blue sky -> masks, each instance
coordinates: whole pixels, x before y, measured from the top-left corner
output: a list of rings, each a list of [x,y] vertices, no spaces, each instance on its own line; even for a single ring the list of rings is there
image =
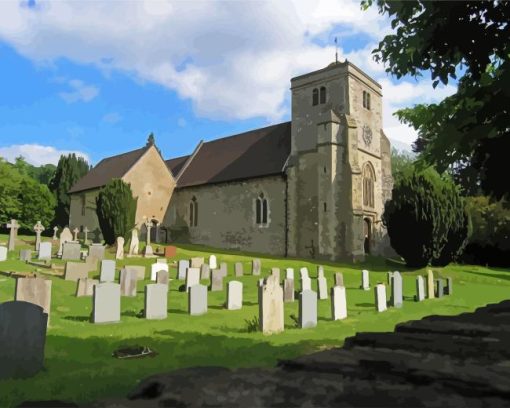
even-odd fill
[[[325,66],[334,59],[334,37],[338,35],[340,60],[347,58],[369,73],[383,85],[385,131],[396,142],[411,143],[415,136],[414,131],[398,123],[391,115],[394,110],[417,103],[436,101],[453,92],[452,86],[433,91],[427,76],[418,82],[410,78],[397,82],[392,79],[371,59],[370,52],[388,30],[388,22],[374,11],[362,12],[357,1],[335,0],[319,2],[294,1],[268,2],[175,2],[157,1],[117,2],[41,1],[0,3],[0,155],[10,160],[22,153],[33,164],[56,162],[60,154],[72,151],[84,155],[94,164],[105,157],[143,146],[148,134],[153,132],[165,158],[189,154],[200,139],[209,140],[290,119],[289,78]]]

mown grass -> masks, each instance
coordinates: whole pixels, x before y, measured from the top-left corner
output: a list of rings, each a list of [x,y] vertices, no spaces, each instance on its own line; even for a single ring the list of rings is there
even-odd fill
[[[139,282],[137,298],[121,298],[122,315],[120,324],[96,325],[89,323],[93,300],[89,297],[78,298],[74,296],[76,284],[54,276],[46,275],[52,282],[51,326],[47,335],[45,369],[31,379],[0,380],[0,406],[12,406],[27,400],[61,400],[85,403],[102,398],[121,397],[134,388],[139,381],[150,375],[190,366],[215,366],[238,367],[273,366],[280,359],[286,359],[323,349],[342,345],[345,338],[361,331],[391,331],[397,323],[420,318],[432,314],[452,315],[473,310],[480,306],[510,298],[510,271],[502,269],[454,265],[443,268],[433,268],[437,276],[451,276],[454,281],[454,295],[417,303],[413,301],[416,274],[424,274],[425,270],[409,270],[399,264],[374,257],[361,264],[315,262],[293,259],[281,259],[258,255],[262,259],[263,276],[269,275],[271,267],[294,267],[297,278],[299,267],[307,266],[312,277],[317,276],[316,267],[320,264],[324,265],[329,288],[333,283],[334,272],[342,271],[347,289],[348,318],[342,321],[331,321],[330,300],[318,301],[318,328],[303,330],[297,328],[291,315],[298,316],[298,302],[285,304],[285,332],[277,335],[268,336],[250,330],[250,323],[258,314],[256,281],[260,278],[249,275],[239,278],[234,278],[234,262],[243,262],[245,274],[250,272],[252,255],[210,249],[202,247],[184,245],[179,247],[175,260],[216,253],[219,261],[228,262],[228,280],[239,280],[243,282],[244,301],[242,310],[230,311],[224,309],[226,292],[209,292],[209,310],[205,316],[187,316],[187,295],[177,290],[182,282],[175,280],[171,283],[168,301],[168,319],[161,321],[149,321],[136,316],[143,308],[143,287],[149,281]],[[386,282],[386,271],[399,269],[404,275],[404,306],[400,309],[392,309],[380,314],[375,311],[373,290],[365,291],[359,289],[362,269],[369,269],[371,286],[379,281]],[[119,360],[112,357],[113,350],[125,345],[146,345],[157,351],[157,357],[132,360]],[[0,271],[32,272],[37,268],[16,260],[18,251],[9,254],[9,260],[0,264]],[[0,303],[14,298],[14,279],[0,274]],[[117,267],[127,264],[147,265],[146,278],[150,275],[150,264],[155,260],[132,258],[117,262]],[[21,241],[16,250],[31,246],[34,237],[20,237]],[[169,275],[175,279],[177,269],[172,264]],[[106,256],[113,259],[114,253],[112,249]],[[0,236],[0,241],[6,241],[6,236]],[[90,277],[97,277],[99,273],[91,273]]]

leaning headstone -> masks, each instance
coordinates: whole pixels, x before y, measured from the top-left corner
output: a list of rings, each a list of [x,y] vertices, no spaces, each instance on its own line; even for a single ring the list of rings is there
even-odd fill
[[[152,264],[151,265],[151,281],[156,281],[158,271],[164,271],[168,272],[169,271],[169,267],[167,263],[161,263],[157,262]]]
[[[375,294],[375,303],[376,309],[378,312],[382,312],[386,310],[387,310],[386,297],[386,288],[384,284],[380,283],[375,286],[374,290]]]
[[[32,303],[42,307],[44,312],[48,315],[48,321],[50,320],[51,302],[51,297],[52,281],[40,278],[16,278],[15,295],[15,301],[23,301]]]
[[[32,257],[32,251],[27,249],[25,249],[20,251],[20,260],[23,261],[31,261]]]
[[[295,276],[294,278],[294,269],[292,268],[286,268],[286,279],[290,279],[294,280]]]
[[[90,269],[88,263],[74,262],[66,262],[64,275],[64,279],[69,281],[73,281],[77,282],[80,279],[88,278],[88,276]]]
[[[332,320],[339,320],[343,319],[347,317],[346,290],[344,286],[334,286],[331,290],[331,300]]]
[[[432,270],[428,270],[427,273],[427,285],[428,297],[429,299],[433,299],[435,297],[434,294],[434,278]]]
[[[89,247],[89,252],[88,257],[97,259],[99,261],[103,260],[105,256],[105,248],[106,247],[101,244],[91,244]]]
[[[257,276],[259,276],[261,272],[261,260],[259,259],[253,259],[252,262],[252,275]]]
[[[58,227],[56,225],[53,229],[54,233],[52,239],[52,240],[56,240],[58,239],[57,235],[58,231]]]
[[[178,274],[177,278],[180,280],[184,280],[186,277],[186,271],[190,266],[190,264],[188,260],[179,260],[178,265]]]
[[[192,257],[190,260],[190,267],[195,268],[200,268],[200,267],[204,262],[204,258],[202,257]]]
[[[191,267],[187,269],[186,278],[186,292],[188,292],[190,287],[200,284],[200,269],[198,268]]]
[[[299,296],[299,322],[300,328],[312,328],[317,326],[317,293],[310,290],[306,290],[301,292]]]
[[[40,220],[34,226],[34,228],[33,228],[36,234],[35,249],[37,252],[39,249],[39,248],[41,241],[41,234],[45,229]]]
[[[284,330],[284,314],[283,291],[275,275],[271,275],[266,281],[264,285],[260,288],[259,321],[261,331],[265,334],[269,334],[281,332]]]
[[[102,260],[101,262],[100,281],[103,282],[113,282],[115,279],[115,274],[116,262],[113,260]]]
[[[8,252],[8,248],[4,246],[0,246],[0,261],[6,261],[7,259]]]
[[[120,274],[120,292],[122,296],[135,297],[137,293],[137,274],[133,269],[122,268]]]
[[[138,255],[139,249],[139,244],[138,231],[136,228],[132,230],[131,234],[131,238],[129,250],[129,255]]]
[[[21,301],[9,301],[0,304],[0,379],[29,377],[35,375],[43,368],[46,333],[48,322],[48,316],[41,307],[32,303]]]
[[[163,284],[168,286],[169,284],[169,275],[168,271],[162,270],[161,270],[157,272],[156,282],[159,284]]]
[[[201,315],[207,313],[207,305],[208,307],[207,298],[207,287],[203,285],[198,284],[191,287],[189,291],[188,298],[188,310],[190,315]]]
[[[453,281],[451,277],[448,277],[446,281],[445,295],[452,295],[453,293]]]
[[[369,276],[369,271],[367,270],[362,270],[362,277],[361,286],[360,288],[364,290],[368,290],[370,289]]]
[[[424,300],[425,298],[425,293],[424,280],[422,276],[417,276],[416,281],[416,290],[415,301],[419,302]]]
[[[403,287],[402,277],[399,272],[394,272],[391,281],[391,293],[390,306],[398,308],[402,307],[403,301],[403,292],[402,285]]]
[[[327,281],[323,274],[323,270],[319,270],[319,275],[317,279],[317,282],[318,296],[320,300],[324,300],[328,298]]]
[[[94,288],[93,300],[92,323],[113,323],[121,321],[120,320],[121,289],[119,284],[107,282],[109,283],[103,283],[97,284]]]
[[[58,255],[62,257],[64,243],[68,242],[72,242],[73,240],[72,234],[68,227],[65,227],[61,233],[59,239],[59,246]]]
[[[18,220],[12,219],[9,221],[11,222],[6,224],[6,226],[10,231],[9,230],[8,249],[9,251],[13,251],[15,248],[15,242],[17,237],[17,233],[20,226],[17,221]]]
[[[222,270],[216,269],[211,271],[211,282],[210,289],[212,292],[217,291],[222,291],[223,289],[223,280],[224,276],[221,271]]]
[[[210,268],[209,264],[205,263],[201,266],[200,271],[201,279],[204,280],[209,280],[210,278]]]
[[[444,280],[442,279],[436,279],[435,282],[435,294],[437,298],[439,298],[443,297],[444,293]]]
[[[235,276],[238,277],[242,277],[244,275],[243,270],[243,264],[240,262],[236,262],[235,265]]]
[[[295,298],[294,279],[288,279],[288,278],[284,280],[284,302],[294,302]]]
[[[52,245],[51,242],[41,242],[39,248],[38,256],[38,260],[51,260],[52,249]]]
[[[124,237],[117,237],[116,244],[116,257],[114,257],[118,260],[122,260],[124,257],[124,247],[125,241]]]
[[[80,260],[81,258],[81,244],[76,242],[65,242],[63,245],[62,260]]]
[[[341,272],[336,272],[334,275],[335,285],[333,286],[344,286],[344,282],[343,275]]]
[[[243,296],[243,284],[238,281],[230,281],[227,285],[227,310],[237,310],[242,308]]]
[[[208,265],[210,269],[217,269],[217,259],[215,255],[210,255]]]
[[[94,288],[98,283],[99,285],[99,281],[95,279],[83,278],[85,279],[79,279],[77,284],[76,297],[91,296],[93,296],[93,292]]]
[[[168,289],[167,285],[157,283],[155,284],[149,284],[145,286],[145,294],[144,315],[146,319],[167,319],[167,309]]]
[[[324,267],[319,265],[318,267],[317,265],[317,275],[318,277],[323,276],[324,276]]]

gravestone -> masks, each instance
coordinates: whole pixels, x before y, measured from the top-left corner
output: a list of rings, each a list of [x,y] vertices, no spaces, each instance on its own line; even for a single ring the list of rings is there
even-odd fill
[[[122,260],[124,257],[124,249],[125,239],[122,237],[117,237],[116,242],[116,254],[115,258],[118,260]]]
[[[131,233],[131,237],[129,249],[129,255],[138,255],[139,250],[139,246],[138,229],[134,228]]]
[[[208,304],[207,301],[207,297],[208,295],[206,286],[197,284],[190,288],[188,296],[188,310],[190,315],[201,315],[207,313]]]
[[[390,285],[391,285],[391,279],[393,275],[393,272],[387,272],[387,284]]]
[[[429,299],[433,299],[435,297],[434,294],[434,278],[432,270],[428,270],[427,273],[427,285],[428,297]]]
[[[403,287],[402,276],[397,270],[393,275],[391,279],[391,292],[390,305],[393,307],[400,308],[403,304]]]
[[[134,273],[135,273],[137,281],[138,280],[144,280],[145,278],[145,266],[141,265],[126,265],[125,264],[124,269],[128,270],[128,269]]]
[[[45,229],[40,220],[34,226],[33,230],[34,230],[36,234],[35,249],[37,252],[39,249],[39,248],[41,241],[41,234]]]
[[[69,281],[73,281],[77,282],[79,278],[80,279],[88,278],[88,274],[90,270],[89,264],[88,266],[87,263],[73,262],[66,262],[64,275],[64,279]]]
[[[92,320],[93,323],[115,323],[120,321],[121,288],[119,284],[108,282],[106,283],[100,283],[94,286]]]
[[[286,268],[286,279],[290,279],[294,280],[295,276],[294,278],[294,269],[292,268]]]
[[[323,275],[323,270],[318,271],[319,275],[317,281],[318,296],[320,300],[323,300],[328,299],[328,295],[327,282],[326,278]]]
[[[302,278],[304,276],[309,277],[308,269],[306,267],[302,267],[301,269],[300,267],[300,277]]]
[[[224,276],[221,271],[222,270],[216,269],[211,271],[211,282],[210,289],[212,292],[217,291],[222,291],[223,289],[223,280]]]
[[[444,293],[444,280],[442,279],[436,279],[435,282],[435,294],[437,298],[439,298],[443,297]]]
[[[347,316],[346,293],[346,290],[344,286],[334,286],[331,290],[331,302],[332,320],[338,320],[345,319]]]
[[[311,290],[311,278],[303,274],[300,280],[301,288],[301,292],[305,290]]]
[[[198,267],[194,268],[195,267],[191,267],[187,269],[186,278],[186,292],[188,292],[190,287],[200,284],[200,270]]]
[[[319,265],[318,267],[317,265],[317,275],[318,277],[322,276],[323,278],[324,274],[324,267]]]
[[[125,267],[125,268],[121,269],[120,276],[120,292],[121,296],[134,297],[137,295],[137,274],[135,270],[131,269]]]
[[[31,261],[32,257],[32,251],[27,249],[25,249],[20,251],[20,260],[23,261]]]
[[[200,268],[203,263],[204,265],[204,258],[202,257],[192,257],[190,260],[190,267],[195,268]]]
[[[309,290],[305,290],[299,294],[299,325],[301,329],[308,328],[312,328],[317,326],[317,293],[313,291]]]
[[[58,227],[56,225],[53,229],[54,233],[52,239],[52,240],[56,240],[58,239],[57,235],[58,231]]]
[[[336,272],[334,275],[335,285],[333,286],[344,286],[344,282],[343,275],[341,272]]]
[[[416,281],[416,290],[415,301],[419,302],[424,300],[425,298],[425,293],[424,280],[422,276],[417,276]]]
[[[217,264],[217,259],[215,255],[210,255],[208,265],[210,269],[217,269],[218,265]]]
[[[252,275],[257,276],[259,276],[261,273],[261,260],[259,259],[253,259],[252,262]]]
[[[51,242],[41,242],[39,248],[38,256],[38,260],[51,260],[52,250],[52,246]]]
[[[151,228],[153,227],[152,222],[151,220],[147,219],[144,224],[146,227],[146,245],[144,251],[144,256],[147,257],[152,257],[154,256],[153,249],[151,245],[150,236],[151,238]]]
[[[88,256],[89,258],[93,258],[99,261],[103,260],[105,256],[105,248],[106,247],[101,244],[91,244],[89,247],[89,252]]]
[[[167,264],[168,263],[166,259],[164,258],[156,258],[156,263],[165,264]]]
[[[17,278],[15,288],[15,300],[29,302],[37,305],[43,308],[44,313],[46,313],[48,317],[48,323],[50,319],[51,309],[51,297],[52,281],[40,278],[28,278]]]
[[[227,310],[238,310],[242,308],[243,296],[243,284],[238,281],[230,281],[227,285]]]
[[[386,297],[386,288],[384,284],[380,283],[375,286],[374,290],[375,294],[375,306],[377,311],[380,312],[387,310]]]
[[[271,268],[271,275],[276,277],[276,279],[279,283],[280,281],[280,269],[276,267],[272,267],[274,268]]]
[[[81,258],[81,244],[76,242],[66,242],[63,244],[62,259],[63,260],[80,260]]]
[[[445,295],[452,295],[453,293],[453,281],[451,277],[448,277],[446,281]]]
[[[15,248],[15,242],[17,237],[17,233],[19,228],[20,227],[16,219],[12,219],[9,221],[11,222],[6,224],[6,226],[10,231],[9,230],[8,249],[9,251],[13,251]]]
[[[78,241],[78,236],[79,230],[76,226],[72,232],[73,232],[73,241]]]
[[[102,260],[101,262],[100,281],[103,282],[113,282],[115,279],[115,274],[116,262],[113,260]]]
[[[200,273],[201,277],[201,279],[208,280],[210,279],[210,268],[209,264],[205,263],[201,266],[200,271],[202,272]]]
[[[78,297],[89,296],[93,296],[93,292],[94,288],[98,283],[99,285],[99,281],[95,279],[83,278],[85,279],[79,279],[77,284],[77,288],[75,296]]]
[[[6,261],[7,259],[8,252],[8,248],[4,246],[0,246],[0,261]]]
[[[220,269],[219,267],[220,273],[224,276],[222,277],[227,277],[228,273],[228,267],[226,262],[221,262],[220,265]]]
[[[63,249],[64,243],[68,242],[72,242],[73,240],[72,234],[68,227],[65,227],[61,233],[60,236],[59,241],[59,245],[58,256],[62,256],[63,254]]]
[[[144,315],[146,319],[166,319],[167,317],[168,286],[160,283],[154,284],[149,284],[145,286],[145,294]],[[168,272],[164,271],[160,271],[163,272]]]
[[[243,264],[240,262],[236,262],[235,265],[235,276],[238,277],[242,277],[244,275],[243,270]]]
[[[84,239],[83,241],[84,245],[88,245],[88,233],[90,232],[88,228],[88,227],[85,226],[84,230],[83,228],[84,235]]]
[[[281,332],[284,330],[284,314],[283,291],[276,276],[275,275],[271,275],[260,289],[259,318],[260,329],[265,334],[271,334]]]
[[[178,274],[177,278],[180,280],[184,280],[186,277],[186,271],[190,266],[190,264],[188,260],[179,260],[178,263]]]
[[[156,281],[158,271],[164,271],[169,272],[169,267],[167,263],[163,263],[158,262],[151,264],[151,281]]]
[[[32,303],[23,301],[9,301],[0,304],[0,379],[15,378],[23,378],[32,376],[36,374],[43,368],[46,333],[48,322],[48,316],[41,307]]]
[[[167,289],[168,288],[169,282],[169,272],[164,270],[161,270],[157,272],[156,281],[158,284],[162,284],[167,285]]]
[[[294,302],[295,298],[294,279],[288,279],[288,278],[284,280],[284,302]]]
[[[367,270],[362,270],[362,275],[361,286],[360,288],[364,290],[368,290],[370,289],[369,276],[369,271]]]

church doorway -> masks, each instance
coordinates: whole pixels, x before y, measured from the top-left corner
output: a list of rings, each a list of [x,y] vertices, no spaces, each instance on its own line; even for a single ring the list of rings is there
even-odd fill
[[[371,222],[370,218],[364,218],[363,228],[364,244],[364,250],[365,254],[370,254],[371,233]]]

